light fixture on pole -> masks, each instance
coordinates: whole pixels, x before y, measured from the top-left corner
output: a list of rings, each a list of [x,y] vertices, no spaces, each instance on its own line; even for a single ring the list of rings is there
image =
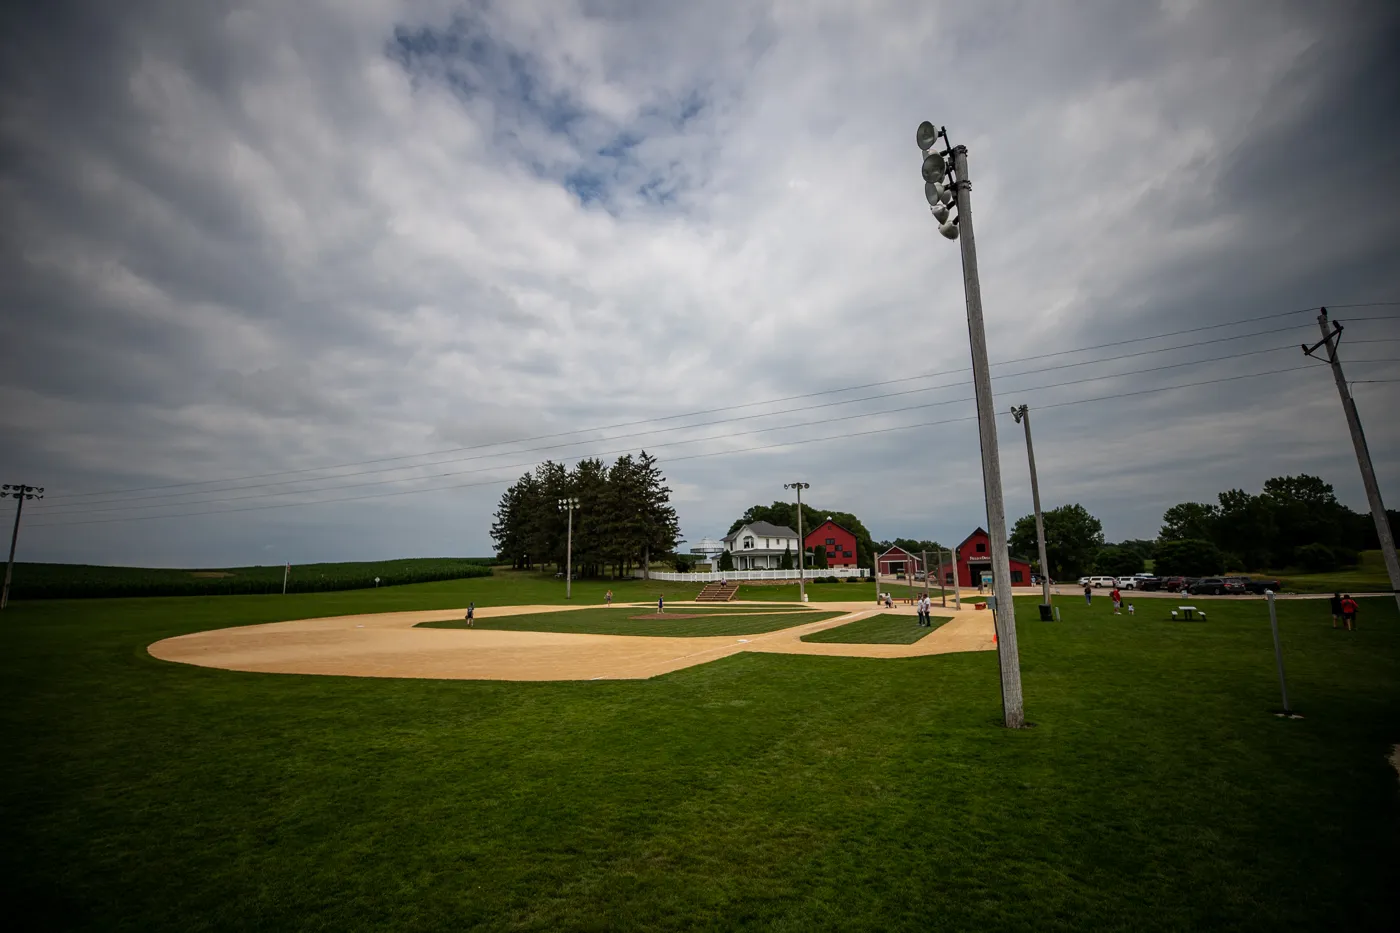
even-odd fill
[[[566,599],[571,599],[572,559],[571,547],[572,531],[572,519],[573,511],[579,507],[580,500],[576,497],[565,497],[558,500],[560,510],[567,512],[568,524],[565,573],[566,577]]]
[[[799,586],[800,601],[806,603],[805,590],[805,575],[803,558],[805,549],[805,543],[802,531],[801,493],[803,489],[810,488],[810,483],[798,481],[790,484],[784,484],[784,489],[795,489],[797,497],[797,529],[799,541],[798,554]]]
[[[44,488],[18,484],[2,484],[0,488],[0,499],[13,498],[17,500],[17,506],[8,561],[4,578],[3,588],[0,592],[0,609],[7,607],[23,502],[29,500],[44,498]]]
[[[949,147],[946,130],[925,120],[916,130],[916,141],[923,155],[921,170],[927,199],[943,236],[960,242],[977,411],[993,575],[994,613],[1005,726],[1018,729],[1025,725],[1024,708],[1016,636],[1014,602],[1011,587],[1008,544],[992,394],[971,213],[967,150],[965,146]],[[956,215],[946,219],[939,216],[938,205],[956,208]],[[942,138],[944,147],[941,153],[934,148]]]

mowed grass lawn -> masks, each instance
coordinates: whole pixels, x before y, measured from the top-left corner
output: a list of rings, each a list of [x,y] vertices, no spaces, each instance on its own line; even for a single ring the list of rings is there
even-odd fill
[[[155,661],[144,649],[157,638],[219,626],[361,611],[498,604],[540,582],[491,579],[322,595],[15,603],[0,616],[0,714],[8,756],[0,774],[0,815],[7,830],[0,871],[9,916],[33,929],[220,930],[927,929],[1391,930],[1399,906],[1400,794],[1386,755],[1400,736],[1400,623],[1390,600],[1366,600],[1358,633],[1333,632],[1322,603],[1280,602],[1291,698],[1307,719],[1280,721],[1271,639],[1262,603],[1221,601],[1205,625],[1123,616],[1063,599],[1063,623],[1033,622],[1035,597],[1017,601],[1029,730],[1002,730],[996,656],[985,652],[893,661],[744,653],[648,681],[523,684],[246,674]],[[540,587],[516,601],[539,603],[552,592]]]
[[[719,609],[714,607],[674,604],[664,615],[677,618],[652,618],[656,608],[593,608],[559,612],[532,613],[512,616],[475,618],[473,627],[480,629],[622,635],[687,637],[758,634],[837,617],[839,612],[775,611],[767,607],[752,607],[747,613],[740,607]],[[465,618],[445,621],[421,623],[420,627],[445,628],[466,628]],[[679,618],[685,615],[696,615],[700,618]],[[635,618],[645,613],[648,618]]]
[[[825,643],[896,644],[913,644],[929,634],[951,619],[947,617],[931,617],[932,627],[919,626],[917,616],[893,613],[879,613],[849,623],[802,636],[801,641]]]

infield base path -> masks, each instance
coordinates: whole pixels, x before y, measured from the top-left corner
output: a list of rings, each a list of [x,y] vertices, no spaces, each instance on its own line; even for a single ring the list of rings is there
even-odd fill
[[[913,607],[885,611],[863,602],[799,606],[793,608],[845,612],[840,617],[771,632],[737,636],[669,637],[466,629],[416,628],[420,623],[463,619],[466,609],[402,612],[320,618],[219,629],[174,637],[151,644],[149,654],[162,660],[237,671],[375,677],[523,681],[645,679],[745,651],[870,658],[903,658],[994,649],[991,612],[935,609],[935,614],[953,619],[912,645],[803,643],[800,637],[882,612],[914,615]],[[476,609],[478,619],[596,607],[517,606]]]

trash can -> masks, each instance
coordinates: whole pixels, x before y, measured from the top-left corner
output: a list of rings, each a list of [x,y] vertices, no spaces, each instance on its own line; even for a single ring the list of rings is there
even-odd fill
[[[1048,604],[1039,604],[1039,615],[1041,621],[1054,621],[1053,607]]]

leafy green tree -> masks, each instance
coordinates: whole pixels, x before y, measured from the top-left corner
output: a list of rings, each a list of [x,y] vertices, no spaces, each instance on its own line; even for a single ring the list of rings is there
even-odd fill
[[[1131,576],[1142,571],[1144,566],[1144,561],[1140,554],[1133,550],[1117,546],[1107,546],[1100,549],[1094,560],[1094,573],[1119,577]]]
[[[1075,578],[1087,572],[1104,543],[1101,522],[1078,503],[1042,512],[1045,529],[1047,558],[1050,565],[1049,575],[1056,580]],[[1035,520],[1033,514],[1022,517],[1015,523],[1009,541],[1010,550],[1015,554],[1029,555],[1038,553]]]
[[[790,570],[794,569],[794,559],[791,546],[787,545],[781,558],[780,569],[785,570]]]
[[[821,544],[815,546],[813,556],[813,563],[812,565],[814,569],[828,569],[828,562],[825,545]]]
[[[718,569],[723,572],[731,572],[734,570],[733,559],[731,552],[726,550],[721,553],[718,562]]]
[[[1164,514],[1162,527],[1159,533],[1159,542],[1191,539],[1213,541],[1219,512],[1218,507],[1207,504],[1188,502],[1169,507]]]
[[[1317,573],[1329,572],[1338,569],[1341,563],[1333,549],[1324,544],[1318,543],[1312,543],[1296,549],[1295,560],[1298,567],[1308,572]]]
[[[1162,576],[1183,576],[1196,577],[1217,574],[1223,571],[1224,559],[1218,547],[1210,541],[1201,539],[1179,539],[1159,543],[1155,560],[1155,572]]]

